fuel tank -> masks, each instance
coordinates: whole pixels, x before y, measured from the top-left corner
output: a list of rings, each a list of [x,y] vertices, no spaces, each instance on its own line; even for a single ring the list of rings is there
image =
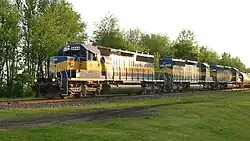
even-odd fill
[[[227,88],[234,88],[236,86],[233,84],[227,84]]]
[[[135,84],[134,85],[130,84],[131,85],[125,84],[121,84],[117,85],[113,84],[103,84],[103,88],[102,86],[103,89],[101,93],[106,94],[120,94],[139,93],[141,90],[141,85]]]

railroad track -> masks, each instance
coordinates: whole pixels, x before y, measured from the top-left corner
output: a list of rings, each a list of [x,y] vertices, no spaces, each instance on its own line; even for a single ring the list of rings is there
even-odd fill
[[[58,99],[54,100],[43,98],[26,99],[23,99],[19,100],[21,99],[15,100],[16,99],[8,100],[3,100],[1,101],[0,99],[0,106],[3,105],[9,105],[20,104],[24,104],[41,103],[49,103],[66,102],[71,102],[83,100],[97,98],[101,99],[100,98],[114,97],[123,96],[130,96],[127,94],[116,94],[114,95],[103,95],[95,97],[90,97],[92,96],[81,98],[65,99]]]
[[[14,100],[0,101],[0,110],[8,109],[13,108],[44,108],[49,107],[68,106],[81,106],[91,104],[97,104],[105,102],[105,103],[110,102],[119,102],[135,100],[147,99],[156,98],[160,98],[176,96],[188,96],[198,94],[188,91],[187,92],[177,93],[167,93],[148,95],[126,95],[128,94],[105,95],[94,97],[79,98],[69,99],[59,99],[55,100],[45,99],[34,99],[18,100]],[[250,88],[245,88],[243,89],[238,89],[218,90],[221,91],[249,91],[250,89]],[[195,91],[198,92],[202,92],[200,91]],[[217,92],[215,91],[211,91],[212,92]],[[209,92],[209,91],[205,91],[205,92]]]

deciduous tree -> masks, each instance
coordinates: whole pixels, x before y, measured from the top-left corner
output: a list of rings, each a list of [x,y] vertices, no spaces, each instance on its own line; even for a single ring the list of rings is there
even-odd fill
[[[20,18],[18,10],[15,6],[15,5],[11,4],[9,0],[3,0],[2,2],[1,0],[0,19],[0,80],[1,78],[0,87],[0,94],[8,94],[5,92],[7,92],[12,95],[13,89],[13,85],[15,76],[17,75],[18,69],[18,62],[20,58],[19,50],[18,50],[20,38],[20,31],[19,22]]]
[[[220,59],[220,57],[217,53],[217,51],[216,53],[213,49],[206,47],[208,46],[201,46],[199,49],[199,55],[200,53],[199,60],[199,61],[208,63],[209,64],[218,64]]]
[[[190,30],[182,30],[179,35],[178,37],[174,43],[173,47],[174,51],[174,57],[181,59],[186,59],[198,61],[199,59],[199,51],[195,38],[194,32]]]
[[[105,17],[101,19],[100,24],[99,22],[96,26],[96,28],[93,33],[93,37],[91,40],[92,43],[93,41],[93,45],[99,45],[103,46],[108,47],[119,49],[129,50],[128,43],[125,37],[125,36],[124,32],[120,29],[120,27],[118,23],[118,19],[113,15],[109,13],[105,16]]]
[[[144,45],[145,50],[146,50],[151,54],[157,53],[162,57],[168,55],[166,56],[170,56],[172,55],[170,51],[170,42],[168,36],[160,34],[145,34],[142,36],[141,43],[143,47]]]

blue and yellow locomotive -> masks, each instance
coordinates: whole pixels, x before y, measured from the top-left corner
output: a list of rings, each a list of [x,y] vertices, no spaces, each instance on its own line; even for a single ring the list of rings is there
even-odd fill
[[[83,97],[89,95],[96,96],[102,94],[119,94],[117,93],[129,94],[133,93],[140,94],[152,94],[160,92],[169,92],[182,91],[185,89],[203,89],[210,90],[215,89],[238,88],[250,86],[250,75],[239,71],[238,69],[225,66],[215,65],[208,65],[207,63],[188,60],[184,60],[168,57],[164,57],[159,60],[160,72],[155,72],[155,60],[154,56],[147,53],[127,51],[100,46],[85,45],[80,43],[70,43],[59,50],[56,55],[50,58],[49,68],[49,72],[47,76],[37,78],[35,85],[32,87],[35,95],[35,97],[58,98],[78,96],[79,97]]]
[[[160,67],[165,76],[169,79],[166,80],[171,82],[171,87],[168,89],[171,91],[183,90],[183,88],[193,89],[214,90],[218,89],[237,88],[242,88],[244,84],[243,80],[249,79],[247,77],[243,78],[242,73],[238,69],[226,66],[216,65],[209,65],[206,63],[187,60],[176,59],[167,57],[166,58],[162,58],[160,61]]]
[[[145,53],[133,52],[115,49],[99,46],[86,45],[78,43],[72,43],[60,49],[57,53],[57,55],[50,58],[50,74],[44,78],[38,78],[33,88],[36,97],[58,98],[59,97],[85,96],[90,94],[93,95],[99,95],[102,93],[149,93],[152,91],[152,87],[156,88],[154,68],[154,56]]]

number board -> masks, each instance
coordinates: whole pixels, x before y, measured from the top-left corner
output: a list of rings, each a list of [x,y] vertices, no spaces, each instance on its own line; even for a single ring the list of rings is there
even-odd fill
[[[63,50],[64,52],[67,51],[74,50],[72,51],[80,50],[80,46],[70,46],[72,47],[68,46],[66,48],[65,46]]]

